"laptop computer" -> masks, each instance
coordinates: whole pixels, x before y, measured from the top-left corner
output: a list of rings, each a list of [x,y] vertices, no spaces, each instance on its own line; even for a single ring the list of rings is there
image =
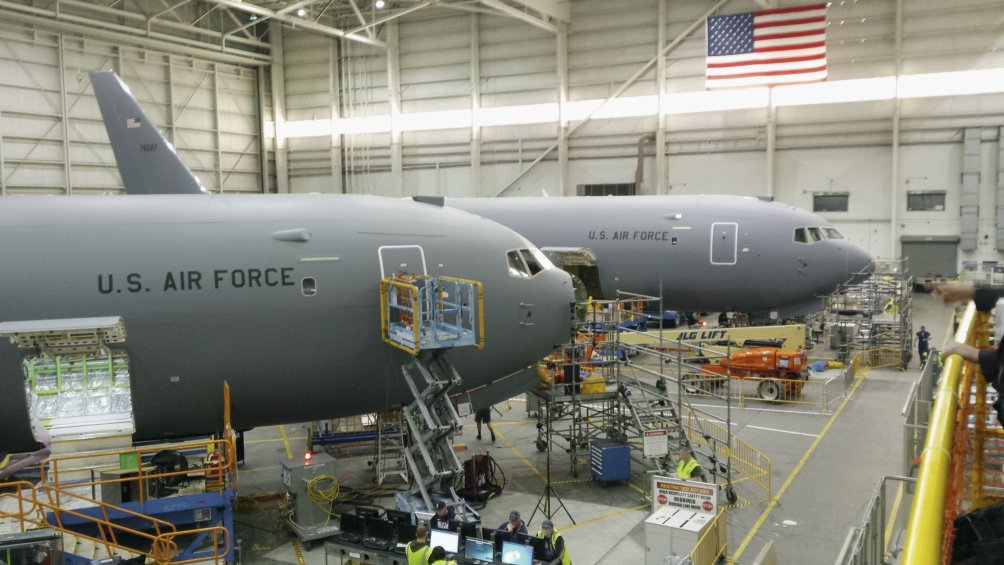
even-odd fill
[[[366,517],[366,535],[363,540],[363,546],[372,549],[386,551],[394,546],[395,527],[393,523],[376,517]]]
[[[352,543],[358,543],[362,540],[365,530],[365,525],[363,519],[353,514],[347,513],[343,513],[340,518],[339,529],[339,534],[335,535],[336,539]]]

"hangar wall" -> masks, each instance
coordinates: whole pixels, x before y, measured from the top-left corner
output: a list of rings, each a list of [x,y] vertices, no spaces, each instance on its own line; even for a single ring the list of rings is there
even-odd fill
[[[773,194],[777,199],[811,209],[814,192],[849,192],[849,212],[823,214],[878,257],[897,255],[902,235],[958,235],[962,129],[982,127],[979,244],[976,252],[962,253],[960,259],[998,259],[994,238],[999,126],[1004,124],[1004,97],[996,94],[780,107],[707,113],[669,114],[665,119],[666,181],[659,187],[653,142],[644,144],[644,179],[638,193],[692,194],[714,192],[755,195]],[[340,140],[346,191],[390,195],[428,194],[454,196],[573,194],[578,184],[634,182],[639,138],[659,129],[656,117],[592,120],[568,139],[569,168],[563,172],[556,149],[510,186],[511,181],[558,138],[557,123],[402,132],[400,172],[394,172],[392,133],[344,134]],[[460,111],[558,102],[561,82],[557,70],[559,43],[554,34],[519,21],[493,16],[440,10],[416,13],[383,30],[383,37],[397,36],[401,112]],[[828,63],[831,81],[895,75],[897,64],[907,74],[1004,67],[1004,39],[999,30],[1004,1],[965,0],[948,5],[934,0],[903,2],[902,48],[897,57],[896,0],[862,1],[832,2],[828,12]],[[658,51],[660,2],[651,0],[601,1],[573,1],[567,35],[567,96],[570,101],[607,97]],[[336,67],[342,117],[381,116],[392,112],[388,86],[388,58],[376,49],[344,42]],[[290,190],[325,191],[336,185],[329,170],[332,139],[306,136],[291,151]],[[704,32],[702,26],[667,57],[665,92],[703,91]],[[693,0],[665,1],[663,42],[672,41],[703,14],[710,3]],[[944,212],[906,212],[907,191],[947,191]],[[658,93],[656,75],[651,71],[627,90],[625,97]],[[287,33],[286,43],[308,42],[314,54],[325,52],[325,38]],[[893,120],[900,121],[898,182],[892,187]],[[771,120],[776,144],[772,184],[768,173],[767,142]],[[758,9],[753,1],[732,0],[725,9],[729,12]],[[309,110],[321,117],[326,101],[320,101]],[[301,72],[297,64],[287,60],[286,74]],[[287,95],[299,88],[287,80]],[[317,58],[306,66],[319,71]]]

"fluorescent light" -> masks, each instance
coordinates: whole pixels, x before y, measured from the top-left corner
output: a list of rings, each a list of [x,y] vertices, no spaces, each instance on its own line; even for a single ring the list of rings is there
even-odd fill
[[[776,86],[771,90],[765,87],[671,93],[663,95],[663,111],[669,115],[763,108],[772,103],[776,106],[789,106],[871,101],[895,99],[898,91],[899,98],[970,95],[1004,92],[1004,68],[910,75],[846,80],[797,85]],[[602,99],[567,102],[565,116],[570,121],[581,121],[598,108],[593,118],[608,119],[655,116],[658,110],[656,95],[617,98],[602,105]],[[391,133],[391,116],[385,115],[339,119],[332,125],[329,119],[285,122],[283,129],[286,137],[316,137],[337,134]],[[541,124],[556,124],[558,120],[558,103],[476,108],[478,127]],[[472,127],[474,112],[470,109],[440,111],[401,113],[395,125],[396,131],[423,131],[468,128]]]
[[[306,14],[306,10],[302,8],[300,8],[299,10],[298,8],[297,15],[300,17],[304,17]]]
[[[484,108],[479,109],[479,119],[482,126],[498,126],[557,122],[558,116],[558,107],[557,103],[540,104]]]
[[[446,129],[471,128],[471,109],[463,110],[440,111],[400,114],[401,131],[441,130]]]
[[[768,89],[764,87],[729,90],[685,92],[665,94],[663,98],[663,107],[666,114],[681,114],[759,108],[767,107],[768,99]]]
[[[383,9],[386,5],[384,0],[377,0],[375,3],[375,7],[378,9]]]
[[[857,79],[797,85],[776,86],[771,93],[771,100],[774,106],[810,105],[817,104],[879,100],[887,100],[895,98],[896,92],[896,82],[894,77],[880,77],[876,78]]]
[[[898,82],[899,98],[911,98],[981,94],[1004,92],[1004,68],[937,73],[929,73],[914,75],[901,75]]]

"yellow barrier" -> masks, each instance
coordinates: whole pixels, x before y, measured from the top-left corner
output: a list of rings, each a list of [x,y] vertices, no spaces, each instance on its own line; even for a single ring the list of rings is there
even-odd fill
[[[932,411],[931,420],[922,455],[915,494],[909,517],[901,564],[906,565],[936,564],[941,561],[948,478],[957,412],[959,405],[959,385],[964,362],[957,354],[947,357],[941,376]],[[971,343],[976,334],[973,330],[977,321],[975,305],[970,302],[955,335],[955,341]],[[968,395],[968,390],[961,393]]]
[[[690,553],[690,562],[694,565],[713,565],[719,562],[720,558],[726,555],[728,542],[727,513],[723,508],[715,517]]]
[[[731,437],[731,451],[728,447],[730,431],[710,420],[694,414],[688,407],[683,406],[681,416],[688,437],[693,445],[704,445],[713,440],[719,455],[722,460],[729,458],[733,471],[733,476],[739,476],[733,483],[747,480],[752,481],[764,489],[766,501],[772,497],[771,469],[770,458],[757,450],[747,443],[736,437]]]

